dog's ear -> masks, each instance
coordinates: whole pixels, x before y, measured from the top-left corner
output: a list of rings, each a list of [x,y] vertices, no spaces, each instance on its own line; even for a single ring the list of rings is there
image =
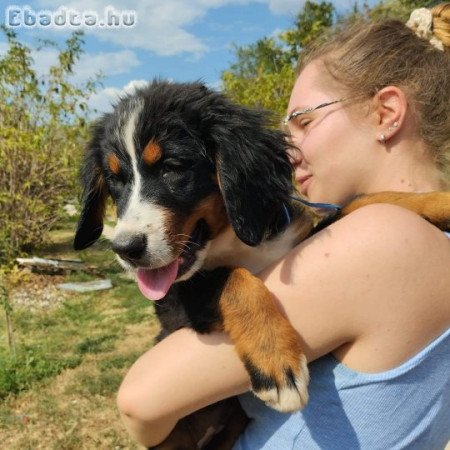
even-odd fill
[[[254,246],[284,230],[289,223],[290,209],[289,195],[292,191],[292,168],[287,155],[288,144],[282,132],[270,126],[269,116],[265,113],[251,110],[235,105],[227,104],[223,111],[214,118],[211,135],[215,152],[216,165],[220,187],[230,222],[238,238],[248,245]]]
[[[81,175],[83,187],[82,204],[82,211],[78,223],[73,245],[75,250],[81,250],[90,246],[100,237],[103,230],[103,221],[108,193],[101,166],[101,150],[99,144],[99,136],[95,134],[93,138],[89,144],[82,169]],[[97,132],[98,134],[99,126],[97,126]]]

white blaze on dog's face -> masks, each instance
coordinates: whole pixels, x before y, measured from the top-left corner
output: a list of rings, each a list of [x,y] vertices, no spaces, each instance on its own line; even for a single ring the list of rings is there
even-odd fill
[[[134,269],[132,261],[119,253],[135,240],[135,256],[138,256],[140,244],[142,254],[139,259],[145,259],[146,265],[153,268],[163,267],[173,260],[173,248],[167,240],[168,233],[166,223],[170,215],[166,208],[157,205],[142,197],[142,183],[141,174],[138,169],[138,160],[139,156],[137,152],[134,139],[138,117],[143,107],[142,103],[137,103],[134,111],[124,124],[119,137],[130,160],[132,176],[131,187],[123,213],[119,216],[112,241],[114,242],[119,262],[128,270]]]

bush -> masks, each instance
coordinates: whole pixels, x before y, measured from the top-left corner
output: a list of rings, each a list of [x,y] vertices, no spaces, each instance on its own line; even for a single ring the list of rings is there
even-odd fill
[[[81,55],[82,35],[76,32],[66,42],[66,47],[59,52],[58,63],[50,68],[48,74],[39,78],[34,70],[30,49],[18,41],[14,32],[4,29],[8,42],[8,51],[0,60],[0,265],[10,262],[23,251],[29,250],[45,241],[48,232],[63,215],[63,202],[75,196],[77,187],[77,168],[88,129],[88,113],[87,100],[97,86],[98,80],[90,80],[81,86],[75,86],[71,81],[74,65]]]

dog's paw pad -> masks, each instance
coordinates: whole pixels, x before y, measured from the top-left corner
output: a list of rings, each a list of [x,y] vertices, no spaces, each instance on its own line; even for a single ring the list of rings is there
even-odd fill
[[[308,399],[308,391],[309,375],[306,358],[302,353],[299,357],[299,366],[295,372],[290,368],[284,369],[283,374],[276,376],[276,374],[269,375],[262,369],[257,368],[256,366],[247,360],[245,363],[251,378],[252,388],[254,394],[269,406],[281,412],[292,412],[301,409],[306,406]]]

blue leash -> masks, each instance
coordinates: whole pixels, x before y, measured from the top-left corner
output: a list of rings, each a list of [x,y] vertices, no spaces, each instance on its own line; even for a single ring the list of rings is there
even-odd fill
[[[295,201],[299,202],[307,206],[315,208],[324,209],[334,210],[336,213],[340,211],[341,211],[342,207],[338,205],[329,203],[317,203],[309,202],[299,197],[291,195],[290,198]],[[288,210],[285,204],[283,204],[283,208],[286,219],[288,226],[291,222],[291,218]]]

